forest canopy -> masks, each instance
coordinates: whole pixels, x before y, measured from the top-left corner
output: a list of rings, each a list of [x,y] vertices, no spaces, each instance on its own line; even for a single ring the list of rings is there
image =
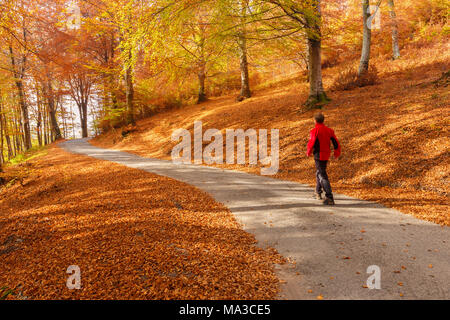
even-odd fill
[[[58,0],[12,1],[0,0],[0,123],[1,141],[0,163],[4,163],[24,151],[63,138],[85,137],[125,125],[134,125],[137,120],[165,110],[203,102],[209,97],[235,93],[238,101],[251,97],[253,87],[290,75],[295,75],[309,84],[309,99],[299,104],[299,108],[314,108],[328,102],[327,89],[323,84],[321,70],[340,64],[359,64],[355,83],[362,86],[370,83],[376,76],[376,68],[370,65],[370,55],[385,55],[387,59],[401,59],[402,48],[409,44],[448,38],[448,21],[449,3],[444,0],[407,1],[313,0],[298,1],[286,0],[184,0],[180,1],[166,0],[145,1],[135,0],[107,0],[67,1]],[[343,89],[350,84],[344,82]]]

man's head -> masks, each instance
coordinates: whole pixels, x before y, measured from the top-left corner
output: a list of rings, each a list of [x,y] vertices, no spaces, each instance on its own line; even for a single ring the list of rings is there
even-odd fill
[[[316,123],[321,123],[319,124],[323,123],[325,118],[323,114],[321,113],[323,112],[318,112],[314,115],[314,119]]]

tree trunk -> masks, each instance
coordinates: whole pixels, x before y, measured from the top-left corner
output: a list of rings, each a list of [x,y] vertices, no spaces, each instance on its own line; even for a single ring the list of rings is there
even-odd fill
[[[47,85],[48,90],[47,94],[48,108],[51,125],[51,129],[52,135],[53,136],[55,140],[61,139],[62,138],[61,131],[58,124],[57,120],[56,111],[55,105],[53,88],[50,80],[48,80]]]
[[[249,80],[248,64],[247,57],[247,49],[245,35],[241,34],[240,33],[238,41],[240,65],[241,79],[241,87],[240,96],[244,98],[250,98],[251,94]]]
[[[23,79],[24,67],[22,64],[21,72],[17,71],[15,59],[13,49],[10,45],[9,48],[11,63],[14,79],[18,92],[19,99],[19,103],[22,115],[23,121],[23,125],[24,141],[25,149],[28,150],[32,147],[30,127],[29,120],[28,107],[25,100],[25,96],[23,88]],[[23,65],[25,62],[25,57],[23,60]]]
[[[14,118],[15,134],[13,137],[14,145],[14,157],[18,154],[22,152],[23,152],[21,137],[23,137],[23,135],[21,131],[21,128],[23,128],[22,123],[20,116],[20,114],[17,114],[17,110],[16,110]]]
[[[38,113],[37,124],[37,135],[39,146],[42,146],[42,137],[41,132],[42,122],[41,118],[42,119],[41,111],[39,109]]]
[[[43,121],[43,131],[44,145],[47,145],[48,143],[48,119],[47,115],[48,109],[48,105],[46,109],[44,106]]]
[[[206,76],[205,71],[205,67],[204,63],[201,63],[200,69],[198,73],[199,86],[198,97],[197,103],[200,103],[206,101],[207,99],[205,91],[205,82]]]
[[[23,82],[20,80],[21,81],[16,81],[16,85],[18,89],[19,95],[19,103],[21,108],[23,120],[24,142],[25,150],[27,150],[31,149],[32,145],[31,139],[30,124],[28,111],[28,107],[25,101],[23,86]]]
[[[41,133],[42,129],[42,106],[41,93],[39,89],[37,84],[35,85],[36,97],[37,116],[36,123],[36,132],[39,146],[42,146],[42,137]]]
[[[240,64],[241,80],[241,88],[240,97],[245,98],[250,98],[251,94],[249,80],[248,64],[247,53],[246,32],[245,28],[246,18],[245,20],[246,12],[246,6],[245,1],[241,0],[240,5],[241,6],[242,26],[238,35],[238,47]]]
[[[82,103],[82,104],[79,108],[81,120],[82,136],[82,138],[87,138],[88,136],[87,116],[87,105],[86,103]]]
[[[321,17],[320,0],[315,1],[316,9],[316,19],[314,19],[307,21],[308,25],[307,33],[308,55],[308,73],[310,89],[308,100],[305,103],[307,107],[316,107],[321,105],[330,101],[324,90],[322,81],[321,60],[321,40],[320,17]]]
[[[363,37],[362,50],[359,68],[358,71],[358,75],[360,76],[368,71],[369,67],[370,54],[371,42],[371,29],[368,23],[370,22],[369,17],[370,17],[369,4],[369,0],[362,0],[363,20]]]
[[[6,118],[6,114],[4,114],[3,117],[3,129],[6,142],[8,151],[8,160],[10,160],[13,156],[13,152],[12,145],[10,137],[10,133],[8,127],[7,119]]]
[[[42,146],[42,137],[41,133],[42,129],[42,117],[41,108],[39,100],[38,101],[37,106],[38,112],[37,117],[36,130],[39,146]]]
[[[322,81],[321,62],[321,40],[309,38],[308,41],[309,61],[308,62],[308,70],[310,89],[307,105],[311,106],[319,104],[319,105],[329,101],[329,100],[324,90]]]
[[[133,101],[134,97],[134,90],[133,83],[131,66],[127,66],[126,72],[125,74],[126,94],[127,116],[127,120],[128,124],[136,125],[135,124],[134,105]],[[129,56],[130,61],[132,57],[132,56],[130,51]]]
[[[395,10],[394,4],[394,0],[388,0],[388,3],[390,15],[392,26],[392,41],[393,57],[392,55],[393,60],[400,58],[400,53],[398,41],[398,27]]]

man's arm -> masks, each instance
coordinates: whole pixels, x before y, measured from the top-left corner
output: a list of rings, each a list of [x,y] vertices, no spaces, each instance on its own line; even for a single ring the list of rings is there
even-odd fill
[[[314,129],[310,131],[310,137],[309,141],[307,145],[307,155],[308,157],[311,156],[315,142],[316,138],[315,131]]]
[[[341,152],[341,146],[333,130],[332,131],[331,142],[332,142],[334,149],[334,157],[337,158],[340,156]]]

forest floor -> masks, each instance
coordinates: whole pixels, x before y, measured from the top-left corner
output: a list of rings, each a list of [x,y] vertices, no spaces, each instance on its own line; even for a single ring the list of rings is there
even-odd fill
[[[169,160],[141,157],[133,154],[93,146],[84,138],[64,142],[59,146],[72,153],[84,155],[167,177],[192,185],[206,192],[231,211],[244,230],[254,235],[260,248],[275,248],[285,259],[287,263],[275,266],[276,274],[281,280],[279,299],[447,299],[450,294],[450,267],[449,228],[415,218],[375,203],[335,194],[336,206],[324,206],[312,197],[313,189],[303,184],[229,170],[189,164],[176,164]],[[368,265],[377,265],[383,272],[383,290],[367,290],[366,273]],[[230,256],[221,258],[233,264],[244,262]],[[262,291],[267,290],[257,285]],[[207,241],[215,242],[214,238]]]
[[[42,155],[19,165],[6,167],[3,177],[17,177],[0,190],[0,297],[14,299],[274,299],[279,292],[279,281],[274,272],[274,264],[285,261],[273,249],[258,249],[254,236],[242,230],[229,210],[198,189],[178,181],[124,166],[68,153],[53,145]],[[82,290],[70,290],[66,287],[67,269],[71,265],[79,265],[81,272]]]
[[[343,154],[339,160],[330,162],[329,173],[334,191],[361,199],[375,201],[408,214],[443,225],[450,226],[449,202],[450,148],[449,130],[450,102],[448,87],[448,78],[441,78],[442,74],[450,69],[450,52],[448,43],[437,43],[424,46],[413,47],[403,51],[403,58],[394,62],[387,56],[374,57],[370,62],[378,68],[379,79],[377,84],[347,91],[328,92],[333,101],[322,108],[326,118],[325,123],[334,129],[342,144]],[[252,98],[239,102],[235,102],[235,95],[212,98],[208,102],[161,113],[138,122],[135,131],[124,137],[120,129],[110,131],[91,140],[93,145],[125,151],[147,157],[170,159],[172,147],[179,142],[170,141],[172,132],[179,128],[188,129],[193,136],[193,122],[199,120],[203,122],[203,130],[215,128],[223,131],[227,128],[280,129],[280,169],[276,178],[315,185],[314,163],[305,156],[309,131],[314,125],[312,118],[314,110],[303,112],[301,105],[307,96],[307,83],[297,77],[255,89]],[[331,87],[336,76],[345,66],[324,69],[324,84],[326,88]],[[259,166],[219,165],[224,168],[236,169],[256,174],[260,172]]]

